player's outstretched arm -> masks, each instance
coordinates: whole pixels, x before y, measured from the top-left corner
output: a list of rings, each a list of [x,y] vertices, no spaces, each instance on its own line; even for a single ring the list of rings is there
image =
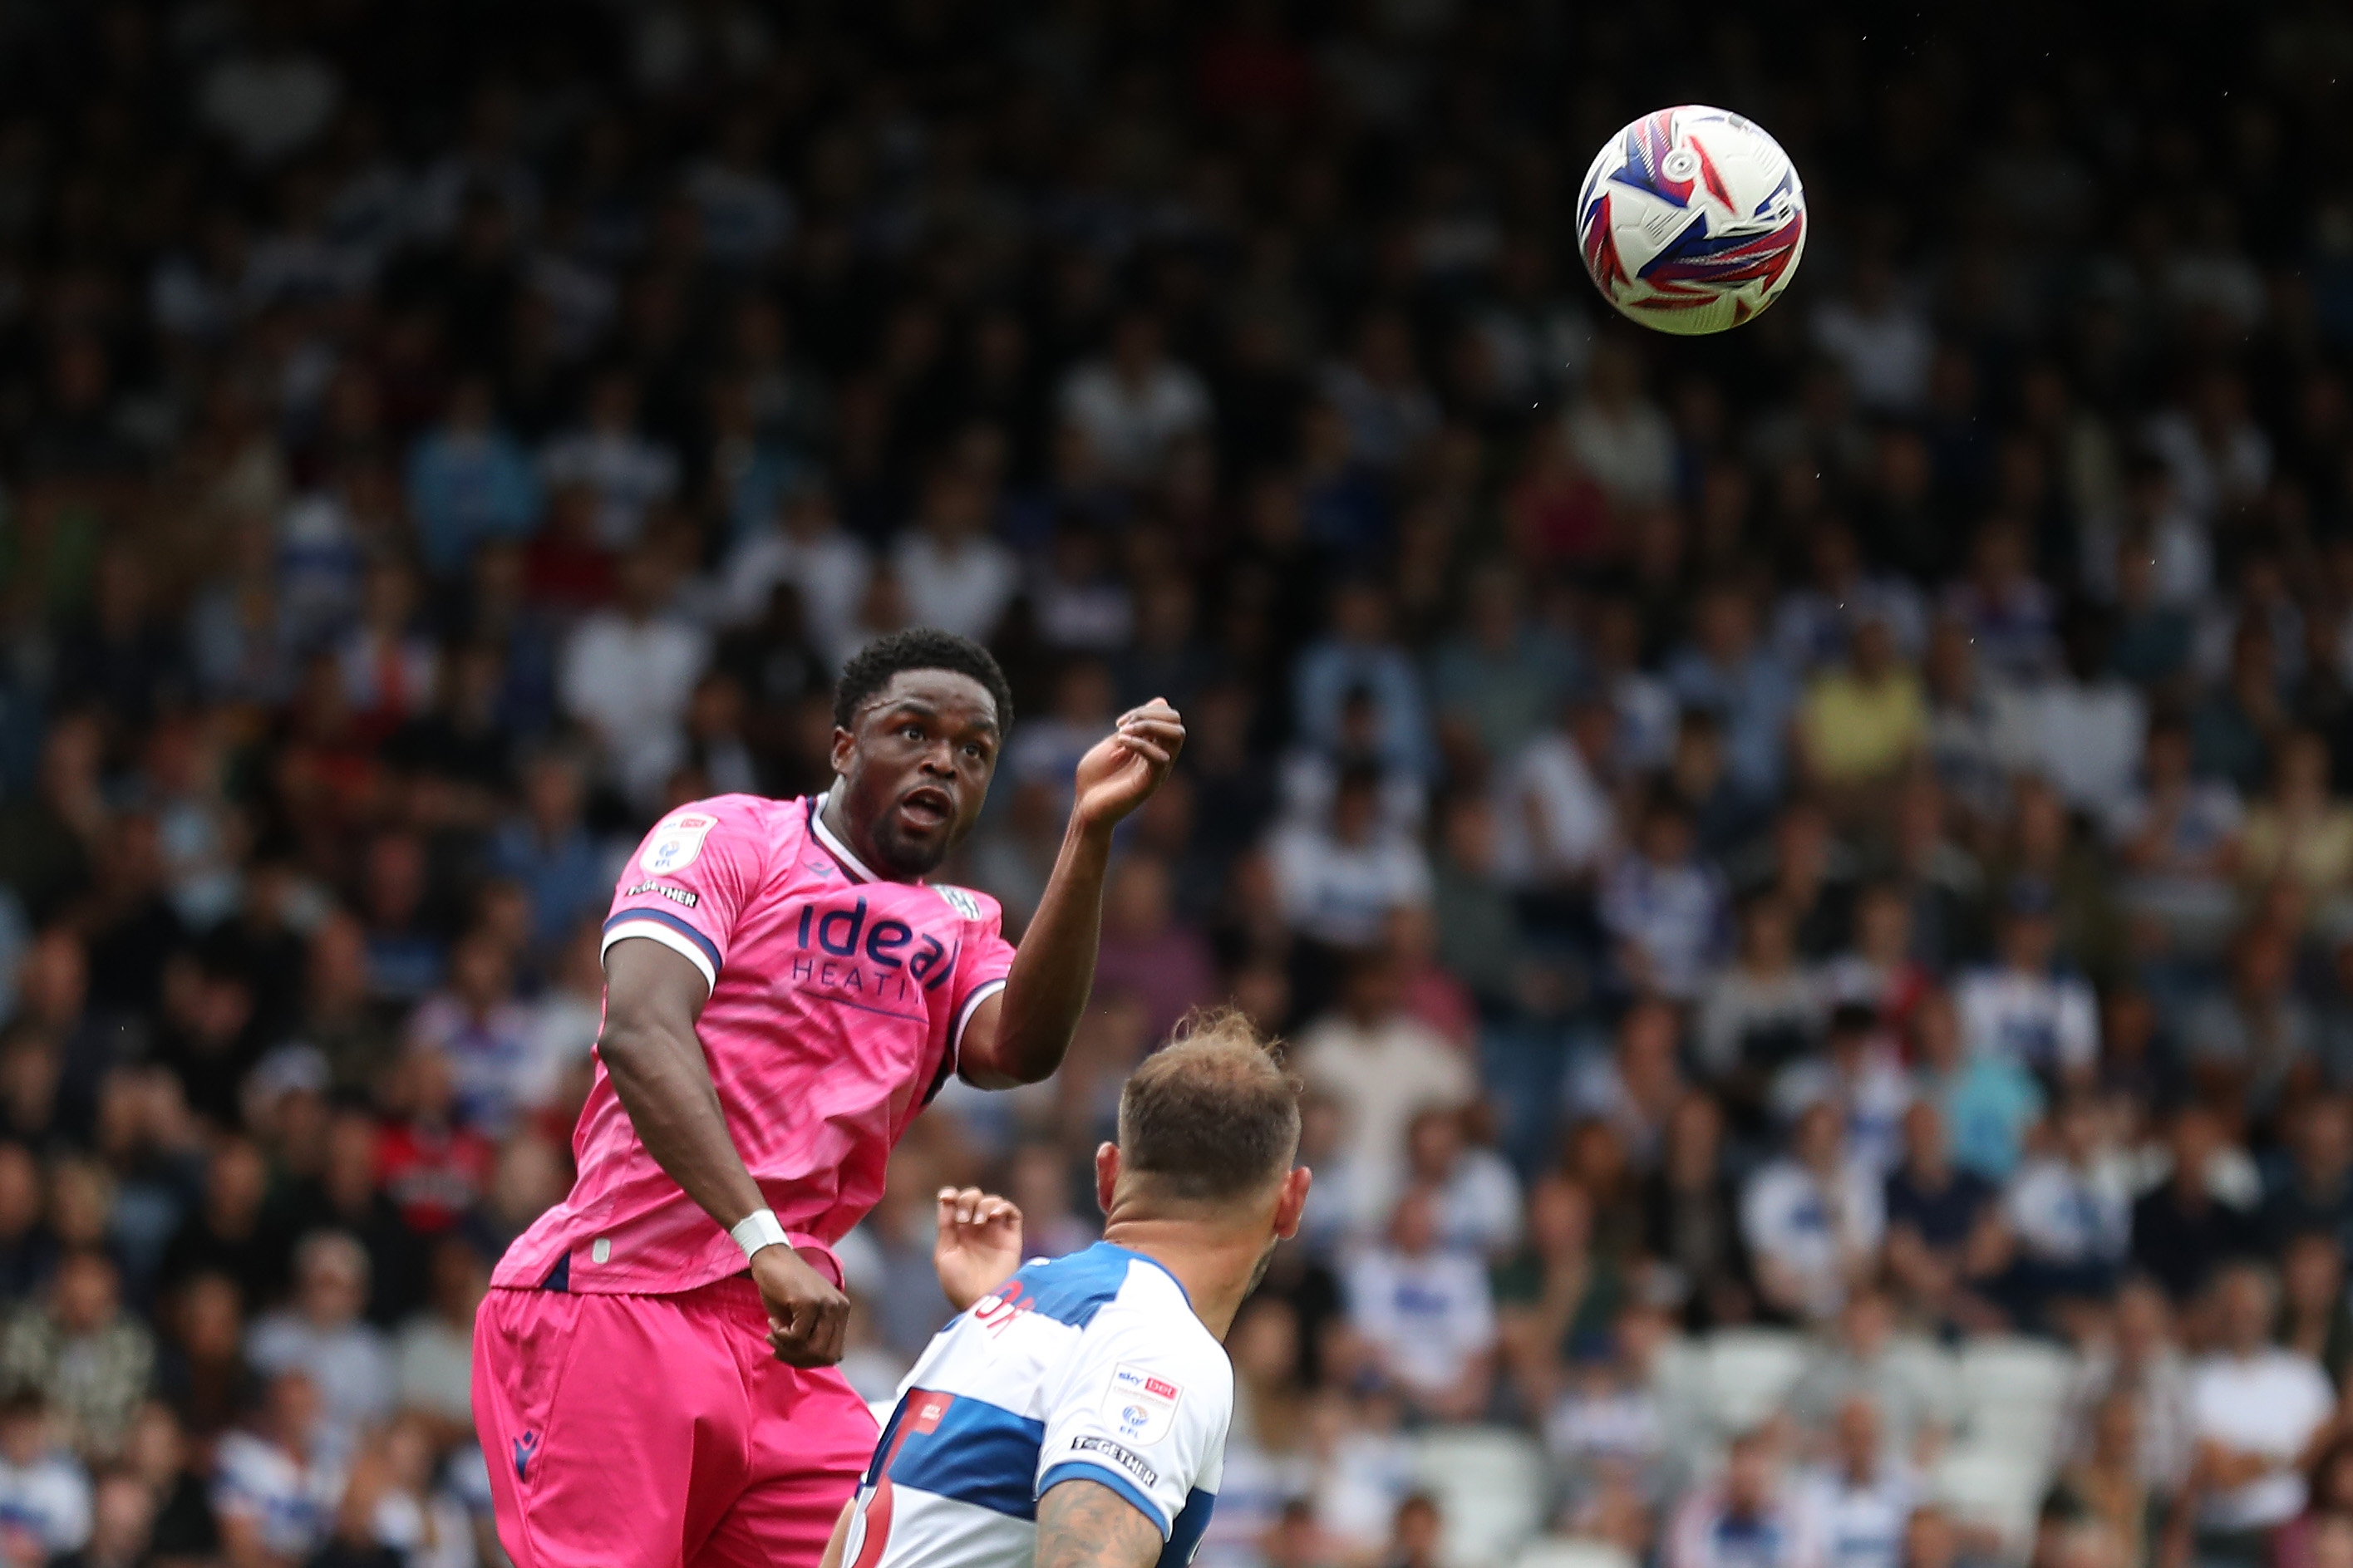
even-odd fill
[[[1063,843],[1043,894],[1017,952],[1004,990],[982,1003],[966,1026],[959,1054],[959,1073],[980,1088],[1001,1089],[1042,1080],[1059,1068],[1090,994],[1098,946],[1103,898],[1113,827],[1151,796],[1166,779],[1187,737],[1181,718],[1173,707],[1157,698],[1122,716],[1113,733],[1088,752],[1076,769],[1076,795]]]
[[[1074,1478],[1054,1484],[1038,1503],[1036,1568],[1153,1568],[1165,1545],[1158,1523],[1113,1489],[1095,1481]]]
[[[618,1099],[649,1156],[718,1224],[728,1229],[769,1206],[732,1142],[695,1025],[709,991],[702,973],[682,955],[650,939],[631,937],[616,942],[606,955],[607,1013],[596,1047]],[[847,1298],[787,1245],[771,1245],[754,1253],[749,1267],[769,1311],[772,1343],[780,1360],[799,1366],[830,1365],[840,1359],[848,1315]]]

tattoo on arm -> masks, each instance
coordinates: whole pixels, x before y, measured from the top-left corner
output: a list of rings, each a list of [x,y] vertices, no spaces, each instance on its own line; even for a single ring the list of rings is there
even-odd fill
[[[1157,1522],[1112,1489],[1087,1479],[1069,1479],[1054,1485],[1039,1503],[1036,1568],[1153,1568],[1162,1552],[1163,1541]]]

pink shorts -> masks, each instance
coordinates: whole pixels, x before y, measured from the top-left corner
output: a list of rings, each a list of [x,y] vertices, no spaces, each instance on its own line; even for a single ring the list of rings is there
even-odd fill
[[[472,1379],[474,1415],[491,1477],[500,1540],[519,1568],[815,1568],[879,1436],[870,1411],[837,1370],[796,1370],[776,1362],[766,1342],[766,1313],[747,1276],[678,1294],[629,1296],[494,1288],[477,1314]]]

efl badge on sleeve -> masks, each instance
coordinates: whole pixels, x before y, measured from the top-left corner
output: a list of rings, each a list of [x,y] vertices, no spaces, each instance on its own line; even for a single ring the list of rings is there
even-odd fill
[[[657,876],[675,874],[692,865],[700,856],[706,836],[718,825],[715,817],[705,813],[687,812],[672,816],[658,826],[640,855],[640,865],[646,872]]]
[[[1134,1363],[1116,1365],[1102,1414],[1124,1437],[1147,1447],[1160,1440],[1169,1430],[1181,1396],[1179,1385]]]

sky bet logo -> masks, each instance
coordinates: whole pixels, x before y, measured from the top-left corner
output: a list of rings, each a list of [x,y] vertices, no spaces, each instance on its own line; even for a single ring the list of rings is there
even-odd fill
[[[871,920],[868,900],[860,896],[851,906],[828,908],[813,903],[802,906],[797,925],[797,951],[790,965],[790,976],[797,985],[829,991],[845,999],[875,1002],[918,999],[918,993],[934,990],[952,973],[955,952],[929,933],[918,933],[903,921],[887,917]]]

